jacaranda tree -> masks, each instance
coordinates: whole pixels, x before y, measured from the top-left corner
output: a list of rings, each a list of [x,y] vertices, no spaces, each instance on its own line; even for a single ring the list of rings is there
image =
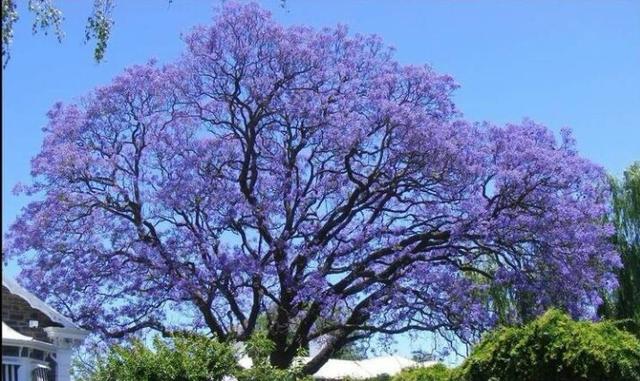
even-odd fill
[[[32,161],[33,184],[20,188],[34,200],[25,208],[6,236],[5,255],[20,258],[27,285],[87,328],[118,338],[143,329],[164,331],[207,329],[219,339],[248,340],[260,315],[267,315],[268,338],[275,343],[270,362],[280,368],[289,365],[300,349],[315,341],[322,347],[304,369],[313,373],[335,352],[351,342],[377,334],[393,334],[413,330],[453,332],[466,341],[496,321],[486,289],[497,284],[524,307],[513,311],[515,320],[537,314],[549,306],[559,306],[575,316],[590,316],[599,302],[598,289],[613,286],[619,259],[608,240],[613,230],[604,223],[610,197],[606,175],[600,167],[579,156],[568,132],[558,141],[548,128],[530,121],[502,126],[463,122],[450,97],[456,82],[426,66],[401,65],[377,36],[349,36],[345,28],[314,30],[303,26],[283,27],[257,6],[227,2],[210,27],[198,27],[185,37],[187,49],[178,61],[162,67],[152,63],[128,69],[107,86],[98,88],[73,105],[56,104],[50,112],[42,150]]]

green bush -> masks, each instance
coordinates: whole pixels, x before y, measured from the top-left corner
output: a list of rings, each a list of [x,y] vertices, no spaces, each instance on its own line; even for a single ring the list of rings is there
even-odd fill
[[[640,380],[640,340],[628,332],[618,328],[622,325],[629,331],[637,330],[637,322],[632,321],[616,322],[605,321],[597,323],[572,321],[566,314],[556,310],[551,310],[531,323],[519,328],[503,328],[485,336],[461,366],[453,369],[440,364],[432,367],[406,370],[394,377],[393,381],[634,381]]]
[[[624,319],[613,321],[615,326],[620,329],[628,332],[640,339],[640,312],[632,319]]]
[[[135,340],[128,346],[113,346],[105,356],[96,358],[95,371],[87,377],[88,381],[217,381],[236,371],[237,363],[231,346],[200,336],[178,336],[169,341],[165,341],[158,337],[154,337],[151,348],[147,347],[141,340]]]
[[[415,368],[404,371],[394,377],[391,381],[448,381],[452,379],[454,370],[442,364],[437,364],[433,366],[421,368]]]
[[[272,344],[262,336],[254,337],[246,346],[246,353],[253,359],[254,365],[251,369],[242,369],[237,362],[237,349],[230,344],[216,341],[206,337],[194,335],[185,335],[166,340],[159,337],[153,339],[151,347],[146,346],[141,340],[134,340],[129,346],[112,346],[106,355],[96,358],[94,369],[90,372],[82,371],[84,381],[221,381],[230,375],[239,381],[287,381],[310,380],[299,375],[299,369],[280,370],[271,366],[268,361],[268,354]]]
[[[634,336],[615,327],[614,323],[608,322],[591,323],[573,321],[567,315],[555,310],[550,310],[537,320],[521,328],[503,328],[489,335],[475,348],[470,356],[462,365],[456,380],[465,381],[574,381],[578,380],[593,381],[615,380],[620,381],[640,381],[640,341]]]

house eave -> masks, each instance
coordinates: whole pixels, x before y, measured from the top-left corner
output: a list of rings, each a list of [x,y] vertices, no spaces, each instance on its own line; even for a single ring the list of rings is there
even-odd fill
[[[41,350],[47,352],[55,352],[57,349],[55,345],[48,343],[36,340],[22,340],[7,338],[2,338],[2,345],[33,348]]]

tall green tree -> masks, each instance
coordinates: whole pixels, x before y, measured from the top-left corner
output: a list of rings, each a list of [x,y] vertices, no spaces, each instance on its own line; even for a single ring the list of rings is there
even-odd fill
[[[612,180],[614,214],[613,221],[616,228],[615,242],[619,249],[623,266],[618,273],[619,287],[614,296],[613,308],[611,312],[612,317],[619,319],[631,319],[640,320],[640,162],[636,162],[625,171],[623,180]]]

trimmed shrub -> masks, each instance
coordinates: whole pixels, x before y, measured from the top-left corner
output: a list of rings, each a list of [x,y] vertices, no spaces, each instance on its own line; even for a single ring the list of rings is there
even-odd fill
[[[593,381],[615,380],[620,381],[640,381],[640,341],[630,333],[620,330],[611,322],[577,322],[570,319],[567,315],[556,310],[550,310],[540,318],[522,328],[503,328],[487,336],[473,351],[469,358],[462,364],[457,380],[464,381],[574,381],[578,380]]]

